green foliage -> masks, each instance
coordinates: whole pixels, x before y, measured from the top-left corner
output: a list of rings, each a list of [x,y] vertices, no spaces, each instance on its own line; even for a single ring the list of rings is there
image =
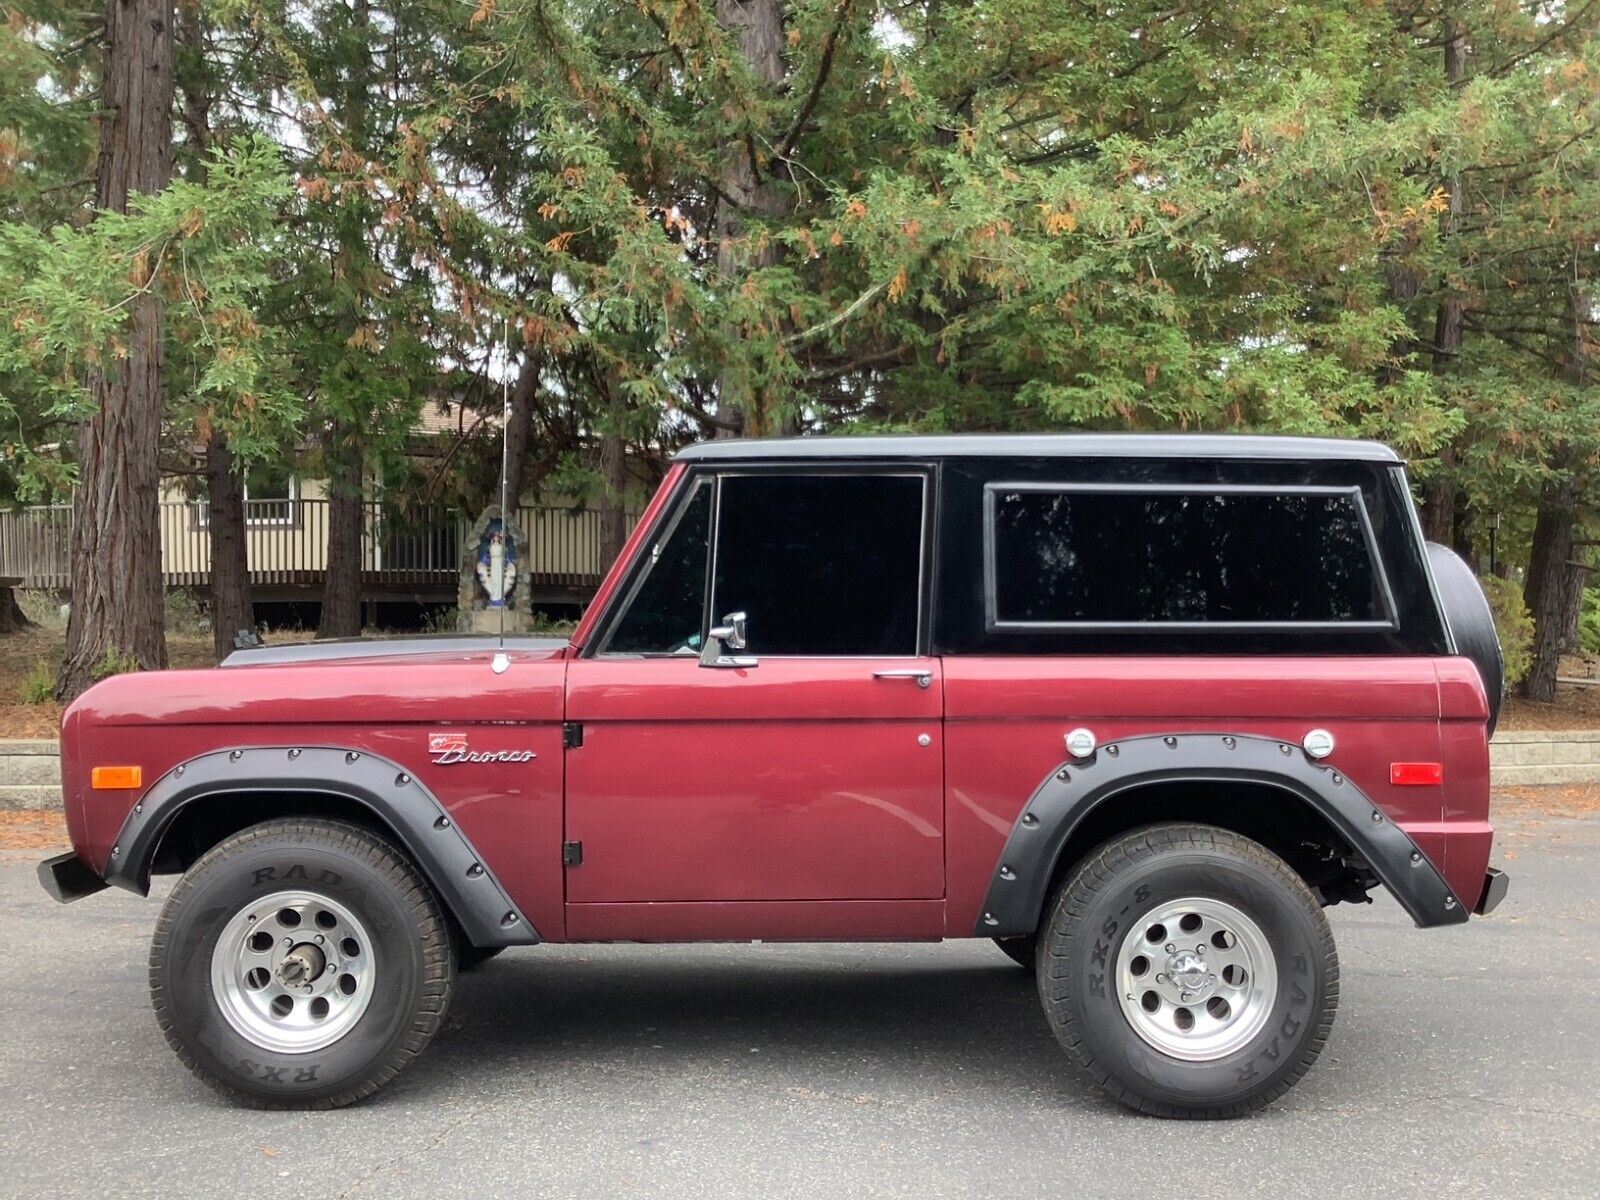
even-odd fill
[[[0,500],[60,494],[72,482],[72,427],[84,413],[83,366],[115,359],[128,298],[152,287],[167,301],[168,459],[181,463],[218,426],[244,462],[293,458],[306,475],[358,459],[391,504],[446,502],[475,512],[495,487],[500,385],[509,374],[531,385],[530,486],[554,482],[591,503],[616,502],[598,468],[601,442],[629,446],[637,491],[677,445],[722,433],[1106,429],[1254,430],[1381,437],[1405,453],[1430,504],[1454,503],[1433,536],[1483,549],[1494,512],[1502,561],[1527,562],[1540,495],[1570,479],[1584,520],[1600,505],[1600,377],[1592,366],[1600,232],[1600,31],[1586,6],[1342,1],[1314,4],[1064,6],[1051,0],[990,0],[969,4],[754,0],[732,7],[783,42],[783,57],[752,62],[718,6],[653,0],[617,5],[584,0],[215,1],[179,8],[177,181],[123,218],[89,219],[99,69],[93,20],[45,0],[9,0],[16,17],[0,28],[0,276],[17,283],[0,294]],[[460,445],[414,456],[417,414],[445,399],[467,407]]]
[[[1513,686],[1521,682],[1531,666],[1534,624],[1523,599],[1521,587],[1514,582],[1495,576],[1484,576],[1479,580],[1492,611],[1504,661],[1507,686]]]
[[[182,634],[194,634],[208,632],[210,628],[210,621],[199,596],[194,589],[180,587],[167,589],[163,607],[166,632]]]
[[[108,646],[102,658],[96,665],[91,674],[96,682],[119,674],[136,672],[142,669],[139,658],[135,653],[123,651],[114,646]],[[52,679],[52,691],[55,685]]]
[[[1600,588],[1590,587],[1584,593],[1579,626],[1579,643],[1581,652],[1586,655],[1600,655]]]
[[[455,604],[428,609],[423,615],[421,622],[421,631],[426,634],[452,634],[460,632],[460,618],[461,610]]]
[[[26,704],[40,704],[53,701],[56,681],[55,667],[41,660],[35,662],[24,677],[21,689],[21,701]]]
[[[179,349],[169,382],[184,398],[173,408],[210,403],[242,452],[258,451],[264,437],[275,447],[283,425],[292,421],[298,404],[271,371],[274,339],[256,319],[273,257],[271,234],[274,212],[287,191],[275,147],[263,138],[246,138],[213,154],[206,184],[177,180],[159,195],[137,198],[127,215],[107,211],[87,225],[41,229],[22,222],[0,223],[0,276],[17,282],[0,293],[0,428],[18,427],[26,411],[63,424],[82,420],[90,403],[80,364],[105,365],[126,355],[123,333],[134,297],[153,290],[165,299],[168,336]],[[0,446],[14,474],[16,499],[38,500],[70,484],[71,469],[55,455],[15,438]]]

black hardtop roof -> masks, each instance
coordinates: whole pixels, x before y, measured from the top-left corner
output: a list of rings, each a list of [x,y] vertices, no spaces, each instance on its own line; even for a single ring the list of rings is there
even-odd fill
[[[1351,461],[1369,461],[1398,464],[1403,461],[1391,448],[1374,441],[1332,438],[1227,434],[1192,434],[1067,433],[1054,434],[871,435],[714,440],[693,445],[677,453],[677,462],[799,461],[806,460],[989,458],[1062,458],[1093,457]]]

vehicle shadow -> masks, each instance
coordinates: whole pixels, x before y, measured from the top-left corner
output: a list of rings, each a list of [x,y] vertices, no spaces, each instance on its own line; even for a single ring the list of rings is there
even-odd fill
[[[986,945],[991,961],[975,947],[818,946],[774,952],[765,947],[569,947],[515,951],[461,976],[445,1030],[407,1075],[414,1086],[426,1087],[429,1074],[466,1072],[477,1078],[535,1073],[547,1078],[602,1069],[694,1070],[759,1057],[763,1070],[791,1070],[800,1079],[858,1074],[865,1069],[913,1073],[935,1088],[943,1083],[1049,1093],[1098,1107],[1098,1093],[1074,1073],[1044,1021],[1032,976]]]

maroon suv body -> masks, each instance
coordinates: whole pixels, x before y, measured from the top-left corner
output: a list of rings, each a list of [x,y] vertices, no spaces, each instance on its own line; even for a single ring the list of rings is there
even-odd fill
[[[1491,869],[1487,737],[1500,692],[1498,649],[1480,592],[1458,559],[1422,542],[1399,459],[1374,444],[1299,439],[1077,436],[1023,438],[867,438],[709,444],[681,454],[572,640],[442,638],[275,647],[237,653],[219,670],[117,676],[86,693],[63,721],[63,779],[74,852],[43,865],[45,885],[66,900],[112,883],[145,893],[153,873],[181,872],[158,929],[151,984],[167,1035],[184,1059],[232,1095],[263,1104],[338,1104],[370,1094],[432,1035],[457,967],[511,945],[567,941],[990,939],[1037,974],[1047,1017],[1076,1060],[1117,1098],[1152,1113],[1230,1115],[1266,1104],[1309,1068],[1331,1025],[1338,967],[1322,907],[1386,886],[1420,927],[1460,922],[1498,902],[1506,881]]]

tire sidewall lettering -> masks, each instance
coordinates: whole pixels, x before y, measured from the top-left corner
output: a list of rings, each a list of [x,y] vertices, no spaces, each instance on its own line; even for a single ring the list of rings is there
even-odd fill
[[[244,852],[222,869],[198,880],[171,926],[164,984],[172,1011],[174,1029],[209,1075],[237,1081],[250,1093],[315,1096],[335,1093],[360,1077],[374,1058],[382,1058],[405,1031],[406,1021],[422,972],[415,927],[391,887],[362,863],[322,846],[265,845]],[[369,930],[377,963],[374,997],[360,1022],[338,1041],[309,1055],[278,1053],[256,1045],[237,1033],[223,1016],[212,993],[210,970],[218,935],[231,916],[255,898],[294,889],[324,894],[357,912]]]
[[[1079,894],[1075,920],[1062,923],[1066,908],[1064,899],[1044,936],[1060,938],[1050,950],[1065,954],[1067,970],[1041,984],[1047,1010],[1067,1010],[1086,1051],[1101,1068],[1132,1090],[1180,1104],[1206,1103],[1227,1104],[1272,1088],[1279,1077],[1297,1068],[1306,1041],[1316,1029],[1327,982],[1312,970],[1318,933],[1315,921],[1268,871],[1249,860],[1215,852],[1166,848],[1141,855],[1096,887],[1086,905]],[[1236,905],[1257,921],[1273,950],[1279,981],[1272,1009],[1261,1031],[1238,1052],[1210,1062],[1191,1062],[1170,1057],[1148,1046],[1132,1028],[1113,990],[1117,957],[1123,939],[1147,911],[1182,896],[1208,896]]]

